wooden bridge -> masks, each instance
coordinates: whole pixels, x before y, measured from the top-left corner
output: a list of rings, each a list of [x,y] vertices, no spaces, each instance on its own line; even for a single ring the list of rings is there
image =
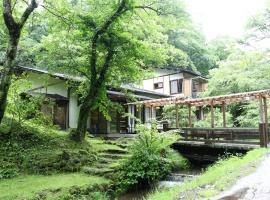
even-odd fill
[[[193,99],[178,97],[160,99],[150,100],[132,103],[141,106],[150,107],[151,113],[155,107],[161,107],[167,105],[175,105],[176,117],[175,121],[176,127],[174,127],[183,137],[175,145],[179,147],[183,146],[194,147],[205,147],[217,149],[220,148],[237,150],[247,150],[262,147],[267,147],[269,142],[267,106],[267,100],[270,96],[270,90],[262,90],[256,91],[220,96]],[[260,120],[257,127],[251,128],[227,127],[226,120],[226,105],[237,102],[244,102],[253,101],[258,99],[259,103],[258,113],[259,111]],[[193,127],[192,119],[192,107],[196,107],[202,112],[200,116],[203,116],[203,107],[210,107],[211,119],[211,127],[201,128],[197,127]],[[180,120],[179,109],[185,105],[188,109],[188,127],[180,127],[179,118]],[[221,108],[223,119],[223,127],[215,127],[215,118],[214,114],[217,107]]]

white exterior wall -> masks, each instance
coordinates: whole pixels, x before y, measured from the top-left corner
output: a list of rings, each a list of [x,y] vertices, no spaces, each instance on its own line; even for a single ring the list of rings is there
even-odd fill
[[[65,97],[68,97],[68,89],[66,84],[65,81],[48,76],[49,75],[33,73],[29,73],[28,76],[28,80],[31,82],[33,90],[30,91],[37,92],[51,94],[58,94]]]
[[[78,97],[76,93],[74,93],[76,92],[72,90],[70,91],[69,108],[69,127],[72,128],[77,128],[77,125],[79,114]]]
[[[69,127],[72,128],[76,128],[77,126],[77,122],[79,114],[78,97],[75,91],[71,90],[69,95],[68,92],[68,87],[65,81],[60,79],[51,77],[45,74],[32,73],[28,73],[28,80],[31,82],[32,86],[32,92],[44,93],[51,94],[56,94],[69,98],[69,105],[68,109],[69,119]]]
[[[175,71],[172,70],[158,69],[155,72],[155,77],[150,79],[147,79],[143,81],[143,85],[142,87],[143,89],[161,93],[168,95],[172,95],[170,93],[170,81],[172,80],[183,79],[183,73],[181,73],[175,74]],[[158,83],[161,82],[163,83],[163,88],[158,89],[154,89],[154,83]],[[175,96],[184,95],[183,93],[179,94],[175,94]]]

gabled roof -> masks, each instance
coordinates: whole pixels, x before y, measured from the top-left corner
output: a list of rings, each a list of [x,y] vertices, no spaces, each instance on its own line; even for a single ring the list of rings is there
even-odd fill
[[[69,75],[62,73],[52,73],[47,70],[23,66],[18,66],[18,68],[24,70],[34,72],[34,73],[47,74],[53,77],[59,78],[65,80],[70,80],[78,82],[80,82],[84,80],[84,78],[79,76],[75,76]],[[120,89],[131,91],[135,93],[135,97],[139,97],[139,99],[152,99],[154,98],[143,96],[146,95],[150,95],[154,97],[161,98],[171,97],[168,95],[161,93],[151,91],[135,87],[127,86],[121,86]],[[112,90],[109,90],[107,91],[110,92],[114,91],[116,92],[113,88]],[[123,92],[122,94],[124,94]],[[143,98],[144,97],[146,98]]]
[[[194,76],[201,77],[204,79],[208,79],[207,78],[200,74],[200,73],[192,71],[193,70],[179,68],[171,67],[157,67],[152,69],[158,69],[171,70],[177,73],[186,73]]]
[[[42,69],[30,67],[23,66],[19,66],[16,68],[20,69],[33,72],[37,73],[46,74],[51,75],[49,76],[55,77],[66,80],[71,80],[81,82],[79,81],[83,81],[83,78],[78,76],[74,76],[62,73],[51,73],[50,71]]]

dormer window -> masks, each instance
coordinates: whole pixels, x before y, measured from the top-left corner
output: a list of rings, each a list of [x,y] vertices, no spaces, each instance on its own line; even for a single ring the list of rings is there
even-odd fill
[[[157,82],[159,83],[154,83],[154,89],[159,89],[163,88],[163,82]]]
[[[171,80],[170,83],[170,94],[177,94],[182,93],[182,85],[183,81],[182,79],[178,79],[176,80]]]

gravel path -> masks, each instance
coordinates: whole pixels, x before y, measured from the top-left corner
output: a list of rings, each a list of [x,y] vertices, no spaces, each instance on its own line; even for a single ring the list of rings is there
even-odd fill
[[[255,172],[251,173],[251,174],[240,179],[233,185],[231,189],[212,199],[215,200],[270,200],[270,155],[267,155]]]

